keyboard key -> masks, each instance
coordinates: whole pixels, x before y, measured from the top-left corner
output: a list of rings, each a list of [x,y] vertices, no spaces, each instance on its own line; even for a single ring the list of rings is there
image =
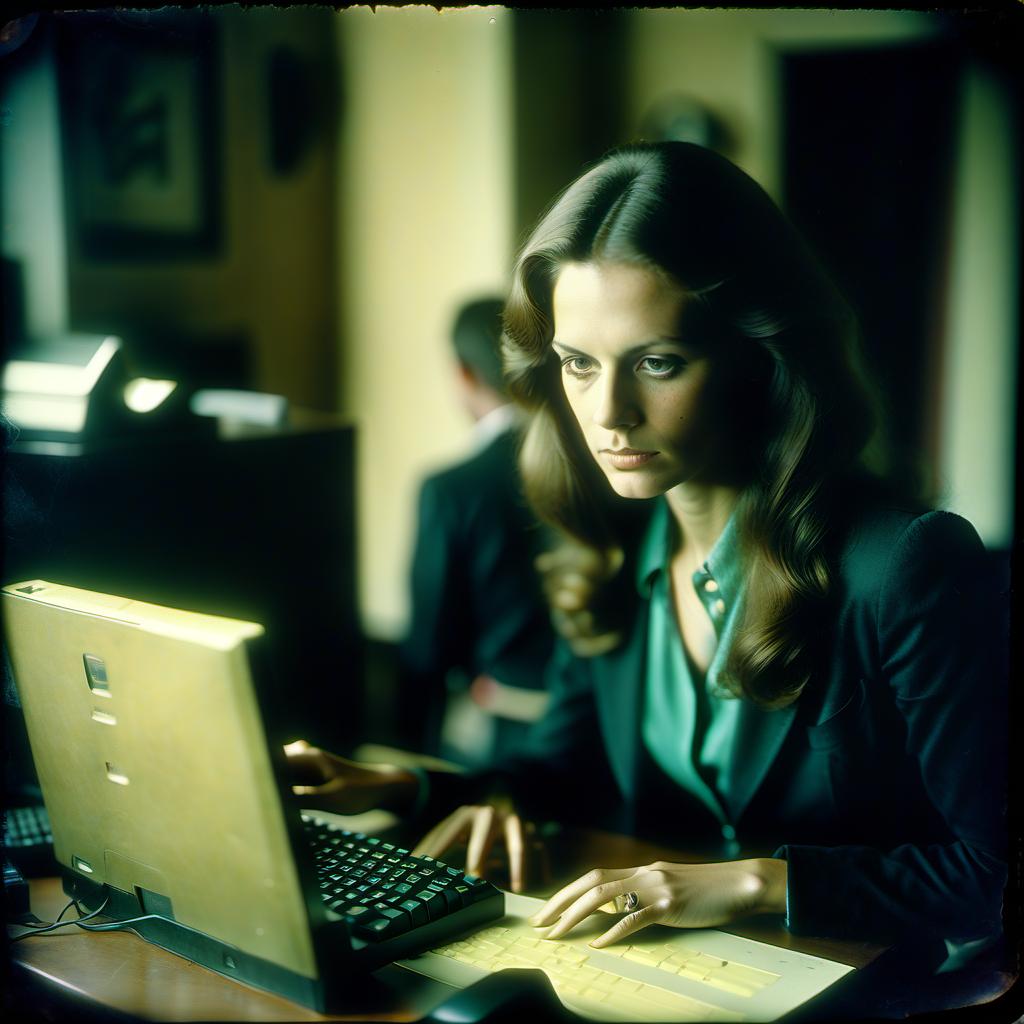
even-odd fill
[[[390,934],[399,934],[400,932],[409,930],[412,926],[412,917],[410,913],[397,907],[392,907],[383,902],[379,902],[373,905],[373,909],[384,918],[392,922],[394,929]]]
[[[666,958],[662,955],[649,952],[641,948],[631,946],[622,954],[624,959],[639,963],[646,966],[657,967]]]
[[[354,903],[338,908],[346,915],[354,919],[369,919],[375,916],[371,906],[367,904],[359,903]]]
[[[557,993],[572,1008],[584,1014],[589,1007],[599,1019],[629,1021],[638,1018],[655,1021],[740,1021],[743,1015],[721,1009],[711,1004],[580,962],[589,959],[569,943],[539,939],[501,926],[494,926],[434,951],[485,972],[518,966],[542,969],[548,974]],[[645,950],[651,958],[665,957],[669,947],[656,947]]]
[[[434,920],[444,915],[447,910],[447,904],[442,894],[435,891],[424,890],[416,893],[415,898],[426,906],[431,920]]]
[[[466,878],[466,883],[469,887],[471,898],[476,902],[486,897],[489,893],[491,888],[490,884],[483,879],[467,875]]]
[[[414,925],[417,926],[428,923],[430,917],[426,906],[420,901],[413,899],[404,899],[397,906],[407,912],[410,916]]]
[[[430,857],[415,857],[408,851],[364,834],[323,826],[304,814],[303,819],[316,869],[317,881],[328,920],[345,920],[355,933],[376,943],[457,913],[482,896],[494,898],[497,892],[485,882],[478,889],[467,881],[462,871]],[[500,901],[494,899],[496,914],[500,909]]]

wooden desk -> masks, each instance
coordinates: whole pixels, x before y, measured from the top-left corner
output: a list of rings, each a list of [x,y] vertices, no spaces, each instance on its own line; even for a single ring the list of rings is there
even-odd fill
[[[105,1010],[147,1020],[168,1021],[228,1020],[255,1021],[375,1020],[416,1021],[453,994],[453,989],[390,965],[368,978],[358,1000],[343,1014],[324,1016],[279,997],[248,987],[188,961],[127,932],[88,933],[72,928],[11,945],[12,969],[8,1008],[37,1010],[36,1020],[57,1020],[71,1008],[99,1019]],[[677,851],[631,838],[590,830],[565,830],[549,842],[552,864],[548,880],[530,894],[545,897],[590,866],[624,867],[661,859],[686,859]],[[755,939],[863,967],[883,952],[881,945],[791,937],[776,919],[750,920],[731,930]],[[67,902],[57,878],[31,882],[32,910],[41,920],[53,920]]]

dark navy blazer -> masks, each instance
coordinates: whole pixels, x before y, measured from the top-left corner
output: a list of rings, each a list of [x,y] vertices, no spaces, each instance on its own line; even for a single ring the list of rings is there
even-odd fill
[[[784,856],[789,862],[789,924],[797,932],[882,940],[920,931],[960,941],[998,932],[1006,867],[1007,635],[983,548],[971,524],[952,514],[877,507],[857,514],[840,539],[832,625],[822,640],[822,666],[795,704],[772,713],[773,728],[753,730],[747,704],[738,727],[751,737],[733,817],[737,840],[745,853]],[[560,647],[551,669],[552,707],[531,733],[529,754],[476,781],[478,786],[503,785],[534,816],[587,821],[658,838],[682,847],[724,855],[720,826],[703,806],[664,777],[642,747],[641,727],[647,616],[641,601],[619,649],[585,660]]]
[[[540,529],[523,496],[516,463],[519,433],[509,428],[470,457],[427,478],[421,485],[411,577],[411,609],[409,629],[401,650],[406,685],[402,710],[409,721],[421,723],[425,744],[436,752],[446,691],[445,676],[452,669],[461,669],[469,679],[484,673],[509,686],[540,690],[555,638],[533,562],[542,544]]]

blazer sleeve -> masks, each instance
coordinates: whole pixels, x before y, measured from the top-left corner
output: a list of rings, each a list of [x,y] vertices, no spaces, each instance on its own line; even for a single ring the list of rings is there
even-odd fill
[[[951,841],[927,846],[904,845],[886,850],[857,846],[786,845],[775,853],[788,861],[788,924],[795,932],[879,939],[926,933],[961,942],[998,933],[1006,878],[1007,686],[1005,622],[980,540],[968,522],[950,513],[932,512],[911,521],[896,544],[878,591],[876,629],[880,674],[905,725],[907,753],[916,761],[927,796],[946,822]]]
[[[459,528],[452,516],[453,510],[437,478],[428,478],[420,488],[410,579],[410,611],[409,626],[400,651],[404,680],[402,706],[399,715],[404,730],[418,737],[427,750],[437,751],[445,698],[446,673],[464,660],[463,639],[470,635],[465,616],[466,571],[459,542]]]

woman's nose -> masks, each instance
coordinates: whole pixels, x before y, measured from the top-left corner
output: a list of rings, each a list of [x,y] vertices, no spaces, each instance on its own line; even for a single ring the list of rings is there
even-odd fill
[[[604,374],[598,383],[597,401],[592,418],[595,424],[609,430],[637,425],[641,417],[640,411],[627,376],[612,371]]]

